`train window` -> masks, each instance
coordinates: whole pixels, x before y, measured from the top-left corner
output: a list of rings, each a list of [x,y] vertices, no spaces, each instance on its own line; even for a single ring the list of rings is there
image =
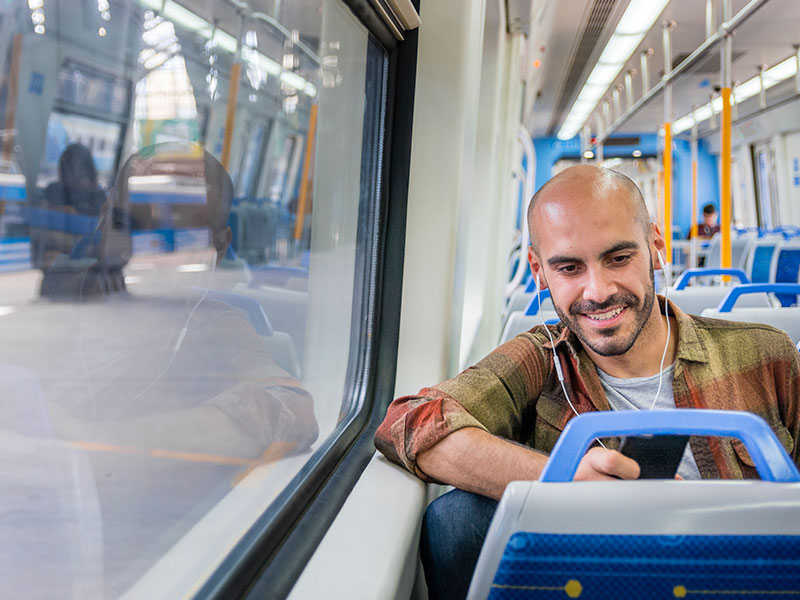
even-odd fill
[[[182,0],[16,0],[0,5],[0,116],[3,120],[0,167],[0,376],[5,393],[0,400],[1,539],[15,541],[0,550],[0,597],[182,596],[196,592],[257,523],[269,522],[344,431],[368,408],[363,389],[372,322],[386,106],[387,53],[339,0],[296,3],[252,2],[246,12],[229,0],[195,3]]]

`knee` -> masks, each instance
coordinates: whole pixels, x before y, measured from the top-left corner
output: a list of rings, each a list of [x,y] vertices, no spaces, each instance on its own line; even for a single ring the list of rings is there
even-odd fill
[[[430,504],[423,518],[423,538],[433,552],[437,551],[472,548],[481,546],[497,506],[497,501],[486,497],[458,490],[454,490],[439,497]]]

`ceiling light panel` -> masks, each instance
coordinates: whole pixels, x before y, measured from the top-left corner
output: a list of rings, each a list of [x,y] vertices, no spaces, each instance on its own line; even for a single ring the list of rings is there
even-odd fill
[[[567,116],[556,137],[563,140],[570,139],[577,134],[599,101],[611,85],[670,0],[631,0],[617,26]]]
[[[691,112],[676,120],[673,125],[673,132],[677,134],[691,128],[695,118],[699,123],[710,118],[712,114],[722,112],[722,97],[717,97],[710,103],[705,104],[694,112],[694,120]],[[795,76],[798,68],[796,56],[793,55],[764,72],[763,76],[765,89],[768,89],[781,82]],[[733,88],[732,95],[737,104],[759,94],[761,87],[759,76],[756,76]]]

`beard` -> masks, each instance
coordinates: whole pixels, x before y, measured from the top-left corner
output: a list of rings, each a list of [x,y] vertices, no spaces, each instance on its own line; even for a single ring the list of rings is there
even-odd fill
[[[586,300],[578,300],[571,305],[566,313],[554,302],[554,307],[562,322],[573,332],[583,345],[589,348],[598,355],[606,357],[622,355],[629,351],[640,335],[650,316],[655,299],[654,278],[654,271],[650,269],[650,284],[642,299],[629,292],[621,292],[611,295],[602,303]],[[628,333],[620,331],[624,324],[599,330],[587,330],[581,322],[582,315],[586,313],[603,311],[615,306],[624,307],[634,314],[634,321]]]

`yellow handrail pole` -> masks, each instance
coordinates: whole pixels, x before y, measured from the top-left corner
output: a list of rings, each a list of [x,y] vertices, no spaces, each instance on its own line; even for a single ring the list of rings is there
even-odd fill
[[[666,246],[666,260],[672,263],[672,158],[671,145],[672,141],[671,130],[671,123],[668,122],[664,124],[665,131],[663,163],[664,177],[664,235]]]
[[[721,90],[722,104],[721,155],[720,223],[721,237],[721,267],[730,269],[732,265],[731,252],[731,119],[732,115],[731,100],[731,70],[732,36],[727,32],[722,45],[721,55],[721,76],[723,86]],[[725,23],[731,19],[731,0],[723,0],[723,16]],[[727,281],[731,278],[727,276],[723,279]]]
[[[310,165],[313,154],[313,150],[317,118],[318,105],[315,103],[311,105],[309,119],[309,123],[304,161],[300,192],[298,202],[294,233],[294,240],[299,241],[302,237],[308,194]]]
[[[228,97],[226,111],[226,117],[221,160],[222,166],[229,171],[229,167],[233,135],[235,122],[236,108],[241,71],[241,64],[237,61],[232,65],[230,76]]]
[[[12,152],[14,141],[12,134],[15,124],[15,117],[17,101],[20,64],[23,37],[21,33],[16,33],[13,38],[11,61],[8,83],[6,109],[4,127],[4,134],[2,142],[2,155],[5,160],[10,160],[12,156]]]
[[[666,246],[666,262],[673,263],[672,246],[672,136],[671,130],[672,112],[672,84],[667,82],[664,89],[664,144],[663,159],[664,181],[664,235]],[[668,21],[663,23],[662,34],[662,40],[664,48],[664,72],[669,73],[672,69],[672,60],[670,32],[674,26],[673,22]]]

